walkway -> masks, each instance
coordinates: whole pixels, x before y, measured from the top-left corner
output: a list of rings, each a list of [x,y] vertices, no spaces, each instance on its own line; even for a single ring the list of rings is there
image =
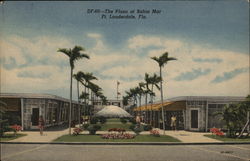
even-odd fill
[[[210,142],[221,142],[221,141],[209,138],[204,136],[205,134],[209,134],[210,133],[198,132],[193,132],[181,130],[179,131],[174,131],[170,130],[172,131],[165,131],[165,134],[173,137],[176,138],[185,143],[190,143],[205,142],[209,143]],[[160,130],[160,134],[163,134],[163,130]]]
[[[44,131],[43,135],[41,136],[39,131],[27,131],[19,132],[17,133],[23,134],[27,134],[27,136],[22,137],[9,141],[12,142],[50,142],[63,135],[68,134],[69,129],[63,129],[65,130],[55,131]],[[73,129],[72,130],[73,132]]]
[[[50,142],[63,135],[68,134],[68,129],[63,129],[65,130],[53,131],[44,131],[44,135],[42,137],[39,132],[40,131],[27,131],[21,132],[19,133],[27,134],[27,136],[22,137],[9,141],[12,142]],[[209,133],[193,132],[186,131],[180,130],[182,131],[165,131],[165,134],[173,137],[178,139],[182,142],[187,143],[195,143],[199,142],[201,143],[208,142],[206,143],[213,142],[222,142],[220,141],[203,136],[204,134],[208,134]],[[98,131],[97,134],[102,134],[107,133],[107,131]],[[148,130],[147,132],[141,132],[142,136],[144,134],[149,134]],[[160,130],[158,129],[162,135],[163,135],[163,130]],[[83,134],[88,134],[88,131],[84,131]],[[134,133],[131,131],[129,131],[129,133]],[[72,131],[73,133],[73,128]]]

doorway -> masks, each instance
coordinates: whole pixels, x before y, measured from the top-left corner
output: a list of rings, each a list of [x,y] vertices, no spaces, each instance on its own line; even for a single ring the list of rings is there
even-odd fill
[[[198,129],[198,110],[191,110],[191,129]]]
[[[39,108],[32,108],[32,114],[31,118],[32,128],[38,128],[39,120]]]

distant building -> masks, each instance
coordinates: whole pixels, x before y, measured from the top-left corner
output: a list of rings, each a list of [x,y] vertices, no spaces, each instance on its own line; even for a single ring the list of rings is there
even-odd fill
[[[208,131],[209,129],[214,127],[219,128],[223,128],[225,124],[221,119],[221,115],[215,115],[215,113],[223,111],[224,106],[227,105],[240,102],[245,100],[245,97],[221,96],[184,96],[182,97],[177,97],[166,100],[163,105],[165,118],[166,129],[171,129],[170,125],[171,123],[170,119],[172,115],[177,116],[177,125],[178,129],[183,129],[193,131]],[[153,111],[153,126],[162,128],[161,111],[162,106],[160,102],[157,102],[152,105],[148,104],[146,108],[145,105],[138,107],[133,110],[138,113],[142,113],[146,122],[150,122],[151,111]]]
[[[7,113],[13,114],[20,117],[20,121],[19,125],[21,125],[24,130],[34,129],[38,129],[38,120],[40,115],[44,117],[45,123],[45,127],[48,127],[65,123],[68,123],[69,111],[69,106],[70,100],[65,98],[53,95],[45,94],[41,94],[13,93],[4,93],[0,95],[0,100],[7,104]],[[79,110],[83,105],[73,101],[72,104],[72,120],[79,120]]]

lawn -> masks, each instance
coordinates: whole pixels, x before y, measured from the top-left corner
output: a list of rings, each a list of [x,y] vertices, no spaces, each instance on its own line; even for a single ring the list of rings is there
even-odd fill
[[[100,135],[94,135],[80,134],[82,135],[72,136],[74,135],[68,136],[70,135],[65,135],[60,137],[53,141],[56,142],[180,142],[179,140],[174,138],[170,136],[163,136],[157,137],[150,135],[139,135],[137,136],[133,139],[102,139]]]
[[[123,123],[118,124],[120,123],[112,123],[114,124],[110,123],[106,123],[104,124],[99,124],[101,125],[101,129],[99,130],[104,131],[106,131],[111,128],[123,128],[127,131],[132,131],[128,128],[132,125],[131,123],[121,124]]]
[[[26,136],[28,134],[17,134],[15,137],[14,134],[4,134],[4,136],[2,137],[0,137],[0,141],[3,142],[8,141],[19,138],[20,137]]]
[[[223,136],[209,135],[204,135],[204,136],[214,139],[219,140],[225,142],[250,142],[250,137],[246,138],[230,138]]]
[[[120,119],[118,118],[109,118],[111,119],[107,119],[107,123],[113,123],[114,122],[121,123]]]
[[[107,122],[104,124],[97,123],[101,126],[100,132],[101,131],[106,131],[111,128],[122,128],[126,130],[127,131],[132,131],[128,128],[132,125],[130,122],[128,122],[125,124],[121,123],[120,120],[121,119],[113,118],[111,119],[107,119]]]

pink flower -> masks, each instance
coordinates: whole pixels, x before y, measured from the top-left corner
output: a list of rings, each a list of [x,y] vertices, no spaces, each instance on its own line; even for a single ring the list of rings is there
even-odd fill
[[[160,134],[158,130],[150,130],[150,134],[154,136],[160,136]]]
[[[126,133],[108,133],[110,134],[105,134],[101,135],[101,138],[106,139],[132,139],[136,136],[135,135]]]
[[[75,135],[79,135],[80,133],[81,131],[82,133],[82,129],[80,128],[74,128],[73,131],[74,136]]]

